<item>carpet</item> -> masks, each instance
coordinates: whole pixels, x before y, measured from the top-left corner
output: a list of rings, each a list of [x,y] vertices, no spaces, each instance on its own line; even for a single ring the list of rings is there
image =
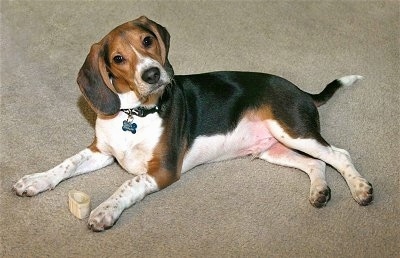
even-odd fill
[[[354,257],[398,257],[400,252],[399,187],[399,63],[400,3],[395,1],[1,1],[1,95],[0,132],[1,154],[0,225],[0,257]],[[93,139],[95,116],[82,97],[76,83],[76,76],[91,46],[117,25],[136,18],[145,15],[166,27],[171,35],[170,60],[177,75],[220,70],[256,71],[281,75],[309,92],[316,93],[332,80],[350,74],[360,74],[366,78],[354,87],[341,89],[330,102],[320,108],[322,134],[331,144],[350,151],[355,166],[374,186],[375,199],[371,205],[361,208],[352,198],[344,179],[331,167],[327,167],[327,180],[332,190],[332,198],[325,208],[317,209],[308,203],[309,181],[307,175],[294,169],[281,167],[248,157],[200,166],[188,172],[176,183],[164,190],[146,197],[143,201],[126,210],[113,228],[103,233],[94,233],[87,229],[86,221],[75,218],[68,210],[68,191],[74,189],[89,193],[94,208],[111,195],[129,176],[117,163],[99,171],[65,181],[53,190],[31,198],[17,197],[11,190],[12,185],[24,175],[47,170],[89,145]]]

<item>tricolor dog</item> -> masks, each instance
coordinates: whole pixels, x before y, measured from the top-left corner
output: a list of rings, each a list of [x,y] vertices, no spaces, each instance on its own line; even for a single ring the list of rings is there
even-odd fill
[[[311,182],[309,200],[314,207],[322,207],[330,200],[330,190],[325,178],[326,163],[337,169],[346,181],[356,202],[366,206],[373,200],[373,187],[355,168],[347,151],[332,146],[321,136],[317,107],[329,100],[338,88],[354,84],[361,76],[351,75],[332,81],[320,94],[310,94],[303,91],[289,81],[274,75],[250,72],[217,72],[189,75],[175,75],[168,58],[170,35],[164,27],[143,16],[137,19],[118,26],[92,47],[78,75],[77,81],[84,97],[96,113],[95,139],[90,146],[48,171],[25,176],[14,185],[13,190],[20,196],[32,196],[53,188],[63,180],[108,166],[116,160],[123,168],[134,176],[119,187],[114,194],[92,211],[88,220],[89,229],[101,231],[112,227],[124,210],[141,200],[147,195],[165,188],[179,179],[181,174],[201,164],[250,155],[269,162],[302,170],[309,175]]]

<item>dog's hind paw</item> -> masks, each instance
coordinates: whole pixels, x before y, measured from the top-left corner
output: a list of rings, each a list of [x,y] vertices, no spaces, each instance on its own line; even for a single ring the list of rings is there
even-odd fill
[[[371,184],[366,180],[363,178],[358,178],[358,180],[353,185],[353,187],[351,187],[351,191],[354,199],[355,199],[357,203],[363,206],[369,205],[373,200],[373,188]]]
[[[312,186],[310,190],[310,195],[309,200],[311,204],[312,205],[317,208],[320,208],[325,206],[330,199],[331,197],[331,192],[330,188],[326,185],[322,186]]]

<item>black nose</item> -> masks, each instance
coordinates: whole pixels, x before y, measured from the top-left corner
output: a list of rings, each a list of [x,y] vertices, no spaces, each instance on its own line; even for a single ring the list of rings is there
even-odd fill
[[[142,76],[142,80],[150,84],[154,84],[158,82],[160,78],[160,72],[159,68],[155,67],[153,67],[143,72]]]

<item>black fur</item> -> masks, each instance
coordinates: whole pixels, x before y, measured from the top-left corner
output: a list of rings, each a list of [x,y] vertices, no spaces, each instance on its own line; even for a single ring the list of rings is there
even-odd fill
[[[265,105],[269,106],[274,116],[297,137],[306,138],[314,137],[323,144],[327,144],[320,135],[319,116],[312,95],[301,90],[292,83],[280,77],[268,74],[248,72],[214,72],[205,74],[185,75],[178,75],[174,77],[173,83],[163,96],[159,105],[161,110],[160,115],[167,120],[179,120],[175,125],[182,124],[183,128],[180,133],[181,139],[171,139],[171,145],[178,145],[182,142],[186,142],[189,148],[197,136],[210,136],[220,134],[225,134],[233,130],[237,125],[244,112]]]
[[[337,90],[343,86],[343,85],[339,80],[335,80],[328,84],[322,92],[318,94],[310,94],[314,101],[314,102],[316,105],[318,107],[326,103],[334,94]]]

